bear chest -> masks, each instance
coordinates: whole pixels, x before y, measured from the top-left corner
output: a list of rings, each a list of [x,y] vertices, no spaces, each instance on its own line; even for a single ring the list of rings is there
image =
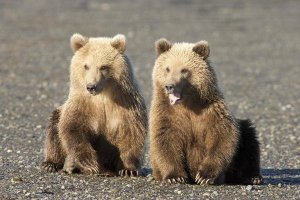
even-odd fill
[[[92,118],[90,123],[93,130],[99,134],[104,134],[106,135],[111,133],[112,132],[116,132],[119,128],[124,122],[124,115],[125,111],[117,105],[113,104],[110,102],[105,102],[105,101],[100,104],[99,104],[95,107],[94,114],[96,116]]]

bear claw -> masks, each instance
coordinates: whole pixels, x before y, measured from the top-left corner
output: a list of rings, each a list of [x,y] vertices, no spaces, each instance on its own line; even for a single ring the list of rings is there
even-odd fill
[[[200,175],[200,173],[197,173],[195,180],[195,183],[199,185],[210,185],[214,184],[214,183],[213,179],[209,178],[205,178]]]
[[[263,179],[262,176],[256,176],[252,178],[251,177],[250,183],[254,185],[259,185],[263,183]]]
[[[163,181],[163,182],[172,184],[173,183],[179,183],[183,184],[187,183],[187,179],[183,177],[178,177],[176,178],[170,178]]]
[[[59,166],[61,165],[57,164],[47,161],[43,161],[45,162],[42,162],[41,166],[40,166],[43,171],[54,173],[52,172],[58,172],[62,167]]]
[[[92,159],[83,159],[79,160],[78,158],[74,158],[73,156],[69,156],[68,158],[67,156],[63,169],[64,171],[69,174],[77,173],[82,172],[80,173],[91,174],[99,174],[100,170],[99,169],[98,163],[96,160]]]
[[[135,177],[139,176],[139,172],[137,170],[133,170],[121,169],[123,170],[119,170],[119,176],[124,176]]]

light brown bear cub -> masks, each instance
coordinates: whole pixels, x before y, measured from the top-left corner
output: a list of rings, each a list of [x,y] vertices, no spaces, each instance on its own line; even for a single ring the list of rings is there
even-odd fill
[[[112,38],[88,38],[78,34],[74,34],[71,38],[71,46],[74,52],[70,67],[70,87],[68,99],[61,107],[55,110],[50,118],[45,144],[45,161],[41,164],[42,169],[51,172],[56,171],[62,168],[68,173],[73,173],[77,172],[86,173],[102,173],[110,175],[138,175],[138,170],[141,164],[142,153],[147,127],[147,117],[145,104],[134,79],[131,65],[127,57],[124,53],[126,46],[126,40],[124,35],[117,35]]]
[[[156,48],[158,55],[153,71],[153,99],[151,104],[149,128],[150,132],[150,156],[154,179],[174,183],[193,182],[197,184],[215,184],[225,182],[225,172],[233,162],[238,165],[242,156],[235,156],[237,151],[240,146],[245,149],[245,147],[239,144],[240,134],[239,123],[231,114],[226,105],[222,94],[218,86],[215,73],[208,60],[210,51],[208,43],[204,41],[197,42],[196,44],[184,43],[178,43],[172,44],[164,38],[156,42]],[[252,141],[256,144],[253,149],[255,160],[254,166],[255,170],[254,174],[248,174],[254,177],[259,176],[259,153],[257,154],[258,143],[255,135],[255,130],[250,128],[251,123],[243,121],[243,132],[247,131],[254,136]],[[242,149],[240,152],[246,156]],[[236,171],[236,166],[232,167]]]

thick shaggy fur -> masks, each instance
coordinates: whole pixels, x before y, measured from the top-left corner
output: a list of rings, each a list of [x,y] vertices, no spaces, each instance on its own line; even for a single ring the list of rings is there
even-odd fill
[[[160,39],[156,44],[156,48],[158,55],[153,72],[153,97],[150,110],[150,122],[149,126],[150,134],[150,155],[154,178],[159,181],[178,182],[193,182],[199,184],[210,184],[223,183],[226,179],[225,175],[234,158],[237,162],[241,161],[241,156],[235,156],[239,148],[239,141],[245,141],[240,139],[240,131],[239,124],[231,114],[226,105],[222,94],[219,89],[215,73],[208,60],[209,52],[209,47],[207,41],[201,41],[195,44],[183,43],[178,43],[172,44],[164,39]],[[255,155],[257,149],[251,147],[246,150],[253,151]],[[176,102],[173,100],[176,96]]]
[[[262,176],[260,174],[260,149],[255,128],[253,124],[252,124],[250,120],[243,120],[239,119],[238,121],[240,129],[240,134],[241,134],[237,150],[233,159],[226,173],[226,183],[231,184],[261,184],[263,180]]]
[[[70,69],[70,91],[67,101],[59,108],[55,110],[50,118],[45,145],[45,160],[42,164],[42,169],[50,172],[59,170],[63,167],[67,173],[73,173],[77,172],[86,173],[102,173],[112,175],[137,175],[141,163],[144,141],[146,136],[147,124],[147,117],[145,104],[143,99],[139,92],[133,76],[130,62],[124,53],[126,43],[124,35],[118,35],[112,38],[87,38],[79,34],[74,34],[71,38],[71,46],[75,53],[72,59]],[[94,86],[92,89],[90,85]]]

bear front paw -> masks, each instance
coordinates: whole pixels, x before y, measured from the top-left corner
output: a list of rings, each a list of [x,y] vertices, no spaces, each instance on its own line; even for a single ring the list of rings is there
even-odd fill
[[[170,178],[163,180],[164,183],[177,184],[175,183],[186,184],[188,182],[187,178],[183,177],[176,177],[172,178]]]
[[[215,184],[215,179],[217,178],[213,177],[209,177],[205,176],[200,172],[198,172],[195,178],[195,183],[199,185],[211,185]]]
[[[125,169],[121,169],[121,171],[120,169],[118,173],[120,177],[121,176],[135,177],[139,176],[139,174],[138,170],[133,170]]]
[[[261,185],[263,182],[263,177],[260,175],[256,176],[255,176],[250,179],[250,184],[255,185]]]
[[[96,158],[95,157],[95,156],[84,154],[86,155],[74,156],[67,156],[64,166],[64,171],[69,174],[77,173],[92,174],[99,174],[100,170],[99,171],[99,166]]]
[[[62,170],[62,165],[60,164],[53,163],[49,161],[44,161],[40,166],[41,170],[47,172],[53,173],[54,172],[58,172],[61,168]]]

